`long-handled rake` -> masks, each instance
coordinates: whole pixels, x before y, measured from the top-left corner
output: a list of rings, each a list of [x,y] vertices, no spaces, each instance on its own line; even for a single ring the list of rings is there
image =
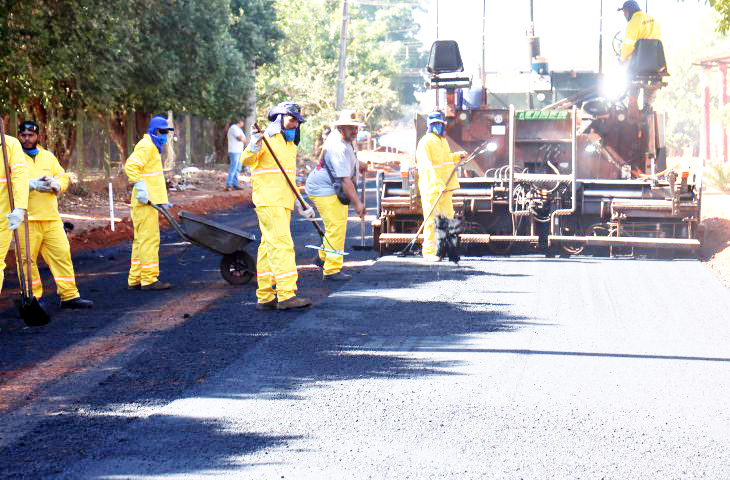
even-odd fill
[[[444,188],[440,193],[436,200],[420,225],[418,230],[412,240],[408,243],[404,249],[398,252],[397,255],[404,256],[414,254],[413,250],[412,250],[416,242],[423,231],[425,225],[435,210],[439,202],[446,191]],[[448,185],[456,174],[458,170],[458,168],[467,164],[479,155],[488,150],[488,147],[481,148],[487,143],[483,142],[470,154],[455,165],[445,184]]]

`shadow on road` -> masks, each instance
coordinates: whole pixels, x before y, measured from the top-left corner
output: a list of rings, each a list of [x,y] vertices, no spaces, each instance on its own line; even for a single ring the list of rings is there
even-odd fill
[[[300,272],[300,295],[313,297],[318,305],[308,312],[256,312],[254,284],[237,287],[225,285],[217,273],[218,256],[197,250],[182,269],[175,261],[176,249],[166,250],[161,259],[163,278],[177,284],[176,290],[150,294],[125,290],[127,253],[123,247],[111,252],[98,252],[76,263],[84,273],[119,271],[117,276],[81,276],[80,289],[96,301],[95,310],[59,313],[46,329],[25,329],[13,323],[7,310],[0,318],[0,361],[4,362],[0,385],[22,378],[25,370],[47,363],[51,375],[24,399],[31,403],[62,377],[90,369],[110,371],[100,382],[74,387],[58,399],[59,411],[54,415],[34,414],[35,426],[0,450],[0,469],[6,478],[62,476],[67,466],[89,464],[118,465],[117,471],[99,473],[124,475],[167,474],[228,468],[234,457],[287,442],[290,438],[230,432],[214,421],[172,416],[145,416],[144,412],[199,392],[208,398],[236,398],[274,395],[278,398],[299,399],[301,390],[319,382],[367,378],[406,379],[421,376],[453,375],[447,370],[457,362],[419,360],[400,351],[413,352],[425,346],[458,348],[465,334],[509,333],[532,323],[508,312],[509,305],[489,302],[489,293],[503,280],[527,275],[480,271],[467,265],[425,265],[418,260],[388,263],[377,268],[353,267],[354,279],[342,284],[322,284],[320,270],[307,269]],[[74,346],[103,332],[112,350],[118,343],[116,327],[134,316],[158,317],[165,328],[133,333],[136,351],[120,368],[90,357],[87,365],[74,364],[75,370],[53,372],[54,360]],[[188,317],[178,315],[199,292],[213,289],[218,297],[212,303],[192,306]],[[316,235],[307,224],[292,223],[298,245],[312,242]],[[470,286],[468,290],[453,289],[440,291],[434,282]],[[358,252],[348,259],[357,261],[374,257],[373,252]],[[413,344],[414,337],[430,337],[427,343]],[[298,259],[305,258],[305,250],[298,250]],[[168,233],[162,242],[175,240]],[[180,463],[181,450],[187,459]]]

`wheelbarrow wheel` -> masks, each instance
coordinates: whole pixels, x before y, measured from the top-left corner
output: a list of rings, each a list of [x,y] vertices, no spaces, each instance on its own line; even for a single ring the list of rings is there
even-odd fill
[[[236,285],[242,285],[250,282],[256,273],[256,265],[254,259],[246,252],[238,251],[232,254],[223,255],[220,265],[220,271],[222,276],[229,284]]]

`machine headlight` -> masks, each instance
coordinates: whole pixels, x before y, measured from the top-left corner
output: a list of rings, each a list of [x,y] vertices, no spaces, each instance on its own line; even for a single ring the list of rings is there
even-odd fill
[[[601,92],[603,97],[610,101],[617,101],[623,97],[629,87],[628,76],[625,68],[618,67],[605,75],[601,86]]]
[[[467,113],[465,112],[461,112],[459,115],[459,119],[462,121],[466,121],[468,117]]]
[[[486,146],[486,150],[489,152],[495,152],[498,148],[498,144],[495,142],[489,142]]]
[[[502,115],[498,114],[493,117],[494,123],[499,124],[500,124],[503,122],[503,118]]]

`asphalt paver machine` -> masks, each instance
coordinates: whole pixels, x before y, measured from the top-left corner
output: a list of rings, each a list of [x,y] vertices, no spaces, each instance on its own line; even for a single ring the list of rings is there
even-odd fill
[[[465,230],[460,236],[461,245],[476,252],[542,251],[551,256],[579,254],[588,249],[593,253],[630,254],[668,249],[674,252],[698,248],[701,199],[701,173],[677,167],[666,169],[665,116],[648,105],[637,115],[632,115],[621,101],[610,101],[599,94],[604,75],[591,72],[550,72],[540,56],[533,56],[533,87],[527,92],[492,96],[483,86],[474,96],[470,77],[465,77],[457,43],[452,41],[436,41],[430,52],[427,86],[437,91],[444,101],[440,106],[449,121],[447,136],[452,149],[481,152],[459,172],[460,189],[453,193],[454,206]],[[398,179],[378,178],[378,218],[372,223],[374,247],[381,254],[395,251],[412,240],[422,218],[415,163]],[[636,87],[656,90],[663,85],[663,78],[649,76],[633,78]],[[422,114],[416,120],[418,139],[426,132]]]

